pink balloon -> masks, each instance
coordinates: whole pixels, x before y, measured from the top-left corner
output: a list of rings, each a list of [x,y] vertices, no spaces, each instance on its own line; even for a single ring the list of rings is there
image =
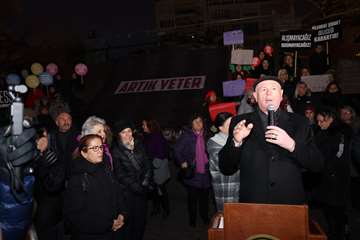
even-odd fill
[[[50,75],[55,76],[58,72],[58,66],[54,63],[50,63],[46,66],[46,70]]]
[[[85,64],[81,63],[80,63],[75,66],[75,70],[76,74],[78,74],[80,76],[85,76],[87,74],[88,70],[87,66]]]

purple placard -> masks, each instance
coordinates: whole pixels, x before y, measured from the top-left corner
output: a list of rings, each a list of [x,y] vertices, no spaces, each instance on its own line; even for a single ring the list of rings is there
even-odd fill
[[[233,97],[243,95],[245,87],[245,81],[243,80],[234,80],[230,81],[224,81],[223,84],[223,96],[226,97]]]
[[[244,34],[242,30],[236,30],[234,31],[224,32],[223,35],[223,39],[224,45],[230,45],[239,44],[243,44],[244,42]]]

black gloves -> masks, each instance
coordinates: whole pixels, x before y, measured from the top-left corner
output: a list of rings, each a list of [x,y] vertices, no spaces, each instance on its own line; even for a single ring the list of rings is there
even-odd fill
[[[18,136],[7,136],[5,133],[5,129],[0,130],[1,135],[0,136],[0,159],[1,161],[0,166],[6,165],[6,162],[10,162],[13,167],[17,167],[25,164],[29,162],[35,158],[37,154],[35,139],[36,131],[32,128],[25,129],[24,127],[23,133]]]

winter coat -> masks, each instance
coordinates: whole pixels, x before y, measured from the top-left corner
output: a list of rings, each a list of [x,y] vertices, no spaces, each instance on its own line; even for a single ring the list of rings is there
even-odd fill
[[[187,162],[188,166],[194,163],[195,159],[196,149],[196,136],[192,129],[186,128],[185,127],[184,131],[177,141],[174,148],[175,158],[179,167],[183,162]],[[210,174],[208,170],[209,168],[208,163],[206,167],[207,171],[203,174],[195,172],[194,178],[188,179],[183,179],[184,184],[199,188],[210,188]],[[206,142],[206,139],[203,141]]]
[[[135,140],[134,150],[130,150],[127,148],[118,140],[113,144],[111,152],[113,158],[114,172],[115,175],[120,184],[128,191],[134,194],[138,194],[143,195],[147,193],[152,182],[152,177],[153,173],[152,170],[151,163],[146,154],[145,149],[139,141]]]
[[[64,190],[65,182],[65,173],[64,166],[63,162],[57,160],[56,154],[49,149],[44,152],[42,157],[37,160],[35,166],[35,177],[36,179],[34,189],[34,196],[36,200],[37,204],[37,209],[34,221],[36,228],[40,231],[48,229],[58,224],[63,218],[63,214],[62,210],[63,200],[62,195]]]
[[[113,220],[117,218],[119,214],[123,214],[126,220],[126,212],[122,193],[116,180],[113,176],[109,168],[102,162],[97,164],[91,163],[82,157],[75,159],[64,197],[64,205],[65,225],[74,239],[114,239],[112,228],[113,224]]]
[[[238,202],[239,198],[240,176],[240,171],[238,171],[234,174],[230,176],[226,176],[221,173],[219,168],[219,164],[218,154],[219,152],[225,144],[227,139],[226,135],[220,132],[219,132],[207,142],[207,149],[209,153],[209,159],[210,171],[212,178],[212,183],[217,209],[219,211],[223,211],[223,207],[224,203],[233,202]]]
[[[332,123],[328,129],[319,131],[315,137],[316,143],[323,156],[325,163],[324,168],[320,176],[320,182],[313,191],[314,193],[314,197],[319,201],[334,206],[344,206],[347,202],[349,195],[350,173],[350,143],[351,129],[344,124]]]
[[[72,156],[73,153],[78,146],[77,137],[79,135],[77,131],[74,129],[70,129],[68,132],[64,133],[59,132],[58,130],[54,131],[49,134],[49,141],[50,149],[56,153],[58,160],[59,161],[61,161],[64,165],[65,171],[65,175],[67,178],[70,174],[70,173],[72,166],[71,166],[73,161]],[[65,142],[65,145],[61,144]]]
[[[240,202],[282,204],[303,204],[305,201],[305,197],[301,174],[303,168],[315,171],[321,171],[323,164],[322,157],[313,140],[312,132],[305,118],[298,115],[280,110],[278,110],[278,127],[282,128],[295,142],[295,148],[292,153],[287,150],[276,145],[266,142],[264,125],[260,115],[260,109],[252,113],[236,116],[232,118],[229,130],[229,136],[226,144],[219,153],[219,166],[222,173],[229,175],[234,173],[240,168]],[[233,134],[234,128],[241,120],[246,120],[247,123],[252,123],[253,127],[248,137],[245,138],[241,146],[235,147],[233,140]]]
[[[144,137],[144,145],[146,152],[148,156],[151,160],[155,158],[162,159],[166,159],[168,156],[168,150],[167,143],[161,132],[157,132],[159,133],[153,133],[145,134]]]

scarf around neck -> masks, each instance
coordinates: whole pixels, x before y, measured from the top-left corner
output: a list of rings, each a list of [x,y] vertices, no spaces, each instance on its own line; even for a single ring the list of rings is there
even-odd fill
[[[196,172],[201,174],[205,173],[205,167],[208,162],[208,158],[207,155],[205,151],[205,144],[203,135],[203,131],[202,131],[198,133],[194,131],[194,133],[196,137],[195,159],[196,167]]]

